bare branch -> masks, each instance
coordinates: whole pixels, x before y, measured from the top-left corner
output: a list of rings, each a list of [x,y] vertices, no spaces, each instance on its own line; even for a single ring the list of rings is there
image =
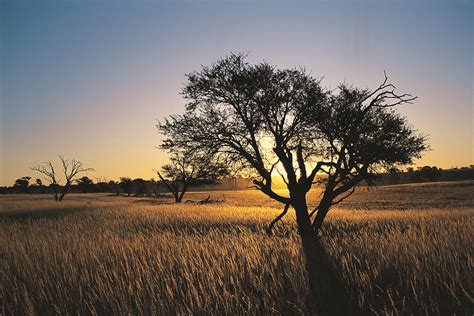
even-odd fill
[[[89,168],[84,168],[81,162],[74,159],[70,162],[61,155],[58,156],[61,162],[66,182],[62,188],[62,192],[60,196],[58,196],[59,179],[56,178],[56,172],[54,167],[51,161],[44,162],[40,165],[34,167],[30,167],[30,169],[41,173],[46,176],[46,180],[50,182],[53,190],[53,195],[56,201],[61,201],[64,197],[71,184],[72,184],[76,175],[83,172],[93,171],[95,169]]]
[[[287,214],[290,204],[286,204],[282,213],[279,214],[269,225],[269,226],[267,230],[267,234],[270,236],[272,235],[272,231],[274,226],[275,226],[278,221],[282,220],[283,217]]]
[[[332,204],[333,206],[338,204],[342,202],[343,201],[348,198],[355,192],[356,186],[354,185],[349,193],[348,193],[344,196],[342,197],[338,200],[334,202],[332,202]]]
[[[258,190],[262,191],[264,193],[271,198],[276,200],[280,202],[285,204],[289,204],[290,203],[290,199],[282,196],[276,193],[272,190],[270,185],[266,184],[261,181],[257,180],[254,180],[253,183],[257,186]]]
[[[319,210],[319,206],[318,206],[312,210],[309,214],[308,217],[310,218]]]

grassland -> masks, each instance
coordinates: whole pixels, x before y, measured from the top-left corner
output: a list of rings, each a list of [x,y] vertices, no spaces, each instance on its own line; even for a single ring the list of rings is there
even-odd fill
[[[0,197],[0,297],[8,314],[160,314],[308,314],[312,310],[305,300],[307,285],[300,245],[291,214],[278,226],[276,236],[267,237],[265,227],[280,211],[281,206],[254,191],[210,192],[212,198],[226,200],[222,203],[199,205],[195,203],[172,204],[170,199],[112,197],[104,195],[69,195],[63,203],[56,203],[47,195],[13,195]],[[324,228],[323,242],[333,265],[343,283],[342,291],[348,292],[353,310],[358,314],[473,315],[473,262],[474,182],[459,182],[382,187],[371,191],[361,190],[349,200],[331,212]],[[200,192],[187,195],[189,200],[200,200],[209,193]]]

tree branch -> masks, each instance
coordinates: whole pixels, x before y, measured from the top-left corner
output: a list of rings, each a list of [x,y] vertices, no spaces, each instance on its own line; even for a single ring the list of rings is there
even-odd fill
[[[275,226],[278,221],[282,220],[283,217],[287,214],[290,204],[286,204],[282,213],[279,214],[269,225],[267,230],[267,234],[270,236],[272,235],[272,231],[274,226]]]
[[[270,184],[265,184],[261,181],[257,180],[253,180],[253,182],[257,187],[257,189],[261,191],[268,196],[284,204],[288,204],[290,203],[290,199],[286,197],[284,197],[274,192],[271,188],[271,181]]]

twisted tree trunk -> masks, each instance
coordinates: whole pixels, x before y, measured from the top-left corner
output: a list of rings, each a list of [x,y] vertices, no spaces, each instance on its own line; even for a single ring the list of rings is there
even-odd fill
[[[324,220],[329,211],[330,207],[331,207],[331,203],[328,201],[323,200],[320,204],[318,208],[318,210],[314,219],[313,224],[312,222],[313,229],[316,233],[317,234],[321,228]]]
[[[300,236],[301,240],[308,280],[309,294],[307,298],[307,305],[310,312],[315,312],[319,315],[343,315],[350,311],[348,307],[350,303],[345,292],[345,288],[337,274],[322,244],[320,239],[315,232],[308,215],[308,210],[305,199],[298,199],[293,204],[296,214],[298,232]]]
[[[59,197],[59,201],[62,201],[64,198],[71,184],[70,182],[67,182],[62,189],[61,195]]]

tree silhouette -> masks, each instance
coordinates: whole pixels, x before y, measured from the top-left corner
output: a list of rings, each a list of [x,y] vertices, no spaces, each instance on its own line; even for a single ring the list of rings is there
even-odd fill
[[[182,94],[187,102],[184,114],[171,116],[159,124],[159,129],[166,137],[161,145],[164,150],[177,149],[192,152],[198,152],[209,157],[222,157],[233,162],[232,167],[238,170],[251,170],[254,174],[255,187],[271,198],[285,205],[284,210],[272,223],[271,227],[287,213],[290,206],[295,210],[297,226],[306,260],[310,288],[313,294],[328,296],[318,286],[317,272],[321,284],[332,282],[325,270],[326,259],[318,233],[330,208],[348,197],[362,181],[371,182],[374,173],[383,168],[411,163],[426,147],[424,137],[416,133],[403,117],[393,111],[394,106],[412,101],[416,98],[408,94],[396,94],[394,85],[387,83],[386,75],[382,84],[374,90],[353,88],[347,85],[340,85],[338,91],[325,91],[318,80],[312,77],[303,69],[279,69],[265,62],[254,65],[247,63],[244,55],[232,54],[210,66],[189,74]],[[307,203],[307,195],[314,184],[322,186],[323,192],[315,208],[310,210]],[[280,174],[288,189],[287,196],[272,189],[273,174]],[[329,312],[319,301],[319,312]],[[332,305],[327,302],[326,307],[342,304],[336,300]]]
[[[93,180],[86,176],[84,176],[76,180],[78,186],[80,190],[84,193],[88,193],[93,191],[94,189],[94,184]]]
[[[161,171],[157,171],[157,175],[169,191],[173,194],[176,203],[181,203],[184,195],[189,187],[190,185],[199,183],[206,184],[210,184],[214,183],[219,179],[227,175],[228,169],[225,163],[212,159],[212,156],[196,154],[191,152],[175,151],[171,151],[170,163],[161,167]]]
[[[149,192],[148,181],[145,180],[141,178],[135,178],[137,179],[133,179],[134,195],[135,196],[140,196],[149,195]]]
[[[415,172],[419,173],[420,177],[420,178],[425,179],[429,181],[434,181],[438,180],[441,176],[441,172],[436,166],[430,167],[432,166],[424,166],[420,168]]]
[[[71,185],[75,180],[75,178],[78,174],[95,170],[92,168],[85,168],[81,162],[77,160],[73,159],[69,161],[59,154],[59,159],[60,159],[65,182],[61,189],[60,185],[60,181],[57,174],[55,169],[51,161],[44,162],[40,165],[35,166],[29,169],[42,173],[47,181],[49,181],[51,187],[53,191],[53,194],[55,201],[59,202],[63,200]]]
[[[112,180],[111,180],[107,183],[107,187],[106,191],[109,192],[111,192],[116,196],[120,195],[120,187],[119,183],[116,182]]]
[[[31,178],[32,177],[26,176],[25,176],[16,180],[13,186],[16,190],[18,192],[23,193],[27,193],[28,191],[29,182]]]
[[[133,182],[131,178],[127,177],[120,177],[120,181],[119,185],[123,192],[127,194],[129,196],[131,195],[133,186]]]

